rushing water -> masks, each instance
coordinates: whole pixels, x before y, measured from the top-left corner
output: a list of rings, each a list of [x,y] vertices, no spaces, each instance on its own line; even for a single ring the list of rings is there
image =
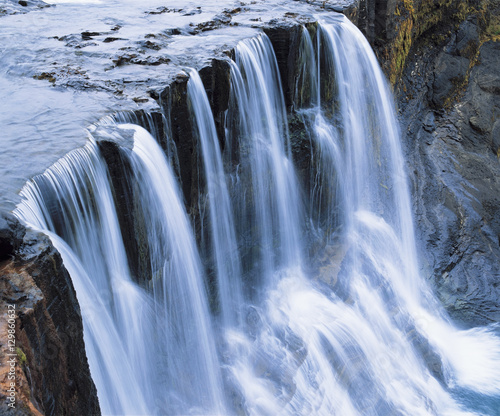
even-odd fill
[[[239,221],[241,225],[246,221],[252,229],[247,233],[252,234],[252,245],[258,246],[252,262],[258,264],[258,274],[264,287],[273,280],[274,272],[282,266],[301,265],[301,252],[299,240],[299,206],[298,187],[291,159],[287,133],[287,125],[286,112],[278,68],[271,44],[266,35],[239,42],[236,51],[236,60],[231,66],[232,96],[228,118],[234,121],[229,141],[238,141],[241,163],[240,175],[245,182],[245,187],[251,189],[250,201],[246,201],[250,206],[246,219],[240,216]]]
[[[192,69],[188,86],[188,94],[198,134],[198,139],[201,145],[205,170],[205,176],[207,184],[210,224],[212,239],[212,249],[217,276],[218,296],[221,308],[222,322],[224,326],[236,325],[240,322],[241,308],[243,304],[243,297],[241,287],[241,269],[235,231],[233,215],[223,167],[222,158],[214,121],[207,96],[201,80],[197,72]]]
[[[134,124],[106,124],[130,168],[125,179],[133,196],[130,209],[143,260],[151,274],[142,280],[132,277],[120,226],[107,167],[94,138],[84,148],[74,151],[25,186],[16,214],[29,225],[47,233],[59,250],[72,277],[82,309],[87,353],[104,414],[394,415],[425,415],[496,414],[500,400],[500,342],[493,327],[458,330],[453,326],[420,275],[415,246],[410,199],[393,105],[384,77],[366,40],[352,24],[340,17],[322,23],[311,34],[304,28],[301,44],[301,75],[298,81],[295,107],[305,123],[314,150],[309,196],[300,190],[291,154],[286,113],[278,68],[269,39],[265,35],[239,42],[231,68],[231,93],[226,142],[222,153],[206,94],[198,74],[191,70],[188,91],[194,135],[199,144],[203,168],[198,210],[207,212],[201,233],[210,236],[203,253],[209,259],[203,264],[176,179],[160,146],[146,130]],[[306,255],[307,241],[320,239],[327,259]],[[207,263],[215,278],[216,290],[207,290]],[[234,172],[227,160],[234,157],[239,163]],[[127,136],[133,136],[133,147],[127,146]]]

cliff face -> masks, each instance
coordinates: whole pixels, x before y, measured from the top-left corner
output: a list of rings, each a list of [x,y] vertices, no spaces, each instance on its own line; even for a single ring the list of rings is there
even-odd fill
[[[489,3],[465,2],[455,9],[450,9],[453,2],[448,2],[431,12],[432,19],[419,29],[417,16],[427,8],[425,2],[407,2],[406,7],[413,11],[406,14],[412,28],[405,37],[408,48],[395,45],[388,55],[386,46],[379,48],[379,53],[387,58],[384,62],[395,88],[408,164],[408,172],[412,181],[416,218],[416,226],[421,242],[423,272],[433,284],[440,299],[453,317],[467,326],[500,321],[500,225],[498,220],[500,212],[500,164],[498,160],[500,103],[500,45],[498,41],[498,1]],[[404,22],[398,17],[385,25],[399,27],[398,34],[404,27]]]
[[[416,47],[421,46],[423,42],[427,44],[439,43],[451,35],[458,25],[473,13],[484,22],[488,14],[486,2],[478,0],[360,0],[360,5],[362,18],[359,25],[377,52],[382,65],[390,81],[393,85],[397,83],[401,76]],[[474,45],[466,45],[467,40],[462,40],[463,51],[467,56],[474,52]]]
[[[0,218],[0,244],[2,248],[0,262],[0,291],[1,295],[0,310],[0,413],[16,415],[100,415],[96,389],[91,379],[85,351],[80,310],[70,276],[62,264],[62,260],[46,236],[27,231],[13,218]],[[10,394],[12,387],[13,382],[15,394]]]

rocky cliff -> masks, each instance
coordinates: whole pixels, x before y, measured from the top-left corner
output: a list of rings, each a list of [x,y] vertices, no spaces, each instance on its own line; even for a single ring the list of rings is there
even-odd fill
[[[374,42],[395,89],[406,150],[416,216],[416,225],[422,245],[422,270],[434,286],[439,297],[452,316],[464,325],[486,324],[500,321],[500,230],[499,226],[500,202],[500,163],[498,158],[500,102],[500,83],[499,2],[416,2],[404,1],[395,6],[399,11],[393,19],[385,20],[385,31],[376,32]],[[377,37],[390,41],[388,46],[379,46]],[[427,14],[433,18],[419,17]]]
[[[1,217],[0,222],[0,290],[1,294],[0,307],[0,413],[16,415],[100,415],[96,389],[91,379],[84,346],[81,314],[70,277],[63,265],[60,257],[47,237],[27,230],[12,217]],[[15,394],[9,394],[12,389],[13,382]]]

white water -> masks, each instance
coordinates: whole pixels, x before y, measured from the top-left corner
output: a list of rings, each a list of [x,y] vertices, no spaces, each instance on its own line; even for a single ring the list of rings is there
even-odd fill
[[[308,202],[302,199],[291,159],[284,102],[276,61],[269,41],[265,35],[239,43],[231,72],[232,89],[227,148],[238,155],[239,164],[233,183],[224,171],[215,127],[199,77],[192,71],[188,91],[204,165],[211,240],[222,320],[211,315],[199,254],[176,181],[159,145],[142,127],[121,124],[120,129],[133,131],[134,148],[121,150],[133,166],[134,212],[143,219],[144,246],[153,273],[148,287],[139,287],[130,275],[106,169],[94,142],[72,153],[25,187],[16,214],[30,225],[47,233],[59,250],[74,281],[83,314],[86,348],[104,414],[397,415],[451,415],[494,414],[500,395],[500,340],[489,327],[460,331],[451,324],[419,273],[409,195],[393,105],[384,79],[366,40],[344,17],[320,25],[316,39],[304,32],[301,49],[303,75],[296,90],[310,89],[298,103],[315,147],[315,182]],[[312,222],[334,252],[314,275],[306,265],[303,225]],[[328,80],[335,80],[333,100],[328,96]],[[259,294],[243,302],[243,290]],[[482,405],[492,399],[490,408]]]
[[[159,319],[157,326],[159,334],[165,333],[155,341],[162,344],[161,355],[157,357],[157,366],[162,371],[160,386],[165,385],[166,392],[161,389],[157,392],[168,393],[164,398],[166,408],[177,413],[199,412],[224,413],[224,403],[219,363],[215,350],[214,336],[209,315],[207,297],[202,279],[203,274],[194,239],[176,182],[161,148],[152,136],[140,127],[131,125],[122,125],[122,128],[134,128],[133,169],[139,189],[139,199],[145,220],[152,267],[152,281],[156,312]]]
[[[193,116],[203,156],[203,162],[205,169],[205,177],[208,193],[208,206],[210,222],[210,231],[212,238],[212,249],[217,275],[218,299],[220,304],[223,326],[239,325],[241,318],[241,310],[243,303],[243,296],[241,286],[241,270],[232,209],[224,172],[221,153],[215,125],[207,96],[201,80],[197,72],[192,70],[189,71],[190,79],[188,83],[188,97],[192,108]]]
[[[154,398],[151,394],[155,386],[154,365],[147,359],[153,357],[144,353],[155,329],[150,324],[153,311],[151,298],[134,284],[131,280],[108,178],[106,167],[94,142],[90,141],[85,147],[68,154],[43,174],[25,186],[21,194],[23,201],[16,210],[16,214],[30,226],[48,233],[56,247],[60,250],[64,263],[71,275],[82,311],[86,348],[93,378],[99,393],[101,410],[106,414],[132,413],[147,414],[152,410],[151,404]],[[115,380],[128,380],[128,383],[116,383]]]
[[[245,180],[251,194],[247,203],[253,205],[253,211],[249,216],[254,235],[252,243],[258,247],[255,261],[259,264],[260,279],[265,283],[273,280],[274,271],[283,266],[300,265],[301,259],[299,236],[299,206],[298,187],[291,159],[288,140],[286,111],[278,68],[271,44],[266,35],[240,42],[236,49],[236,61],[231,68],[232,90],[232,103],[229,111],[228,118],[237,120],[237,127],[232,133],[236,136],[231,139],[239,143],[241,163],[240,177]],[[240,223],[245,220],[239,216]]]

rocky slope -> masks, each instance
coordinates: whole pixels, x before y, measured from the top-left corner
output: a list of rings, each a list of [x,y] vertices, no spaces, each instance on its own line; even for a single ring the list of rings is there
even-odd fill
[[[405,57],[406,62],[401,79],[395,79],[404,142],[406,147],[410,177],[412,178],[417,228],[422,244],[423,272],[433,284],[442,302],[453,317],[467,326],[500,321],[500,166],[498,149],[500,141],[500,51],[498,18],[500,9],[497,2],[468,4],[468,14],[463,17],[455,14],[449,15],[446,21],[420,36],[411,39],[412,46]]]

